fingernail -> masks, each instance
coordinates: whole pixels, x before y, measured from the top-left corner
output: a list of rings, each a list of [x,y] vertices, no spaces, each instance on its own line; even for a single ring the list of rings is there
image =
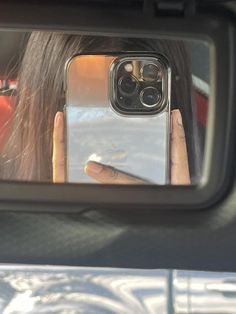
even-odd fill
[[[61,113],[57,112],[55,118],[55,126],[58,127],[60,123],[61,115]]]
[[[183,126],[182,118],[181,114],[179,110],[174,110],[173,114],[174,112],[174,118],[177,123],[178,124],[182,126]]]
[[[86,170],[90,170],[88,171],[98,174],[102,172],[103,168],[104,167],[100,164],[95,162],[89,161],[86,166]]]

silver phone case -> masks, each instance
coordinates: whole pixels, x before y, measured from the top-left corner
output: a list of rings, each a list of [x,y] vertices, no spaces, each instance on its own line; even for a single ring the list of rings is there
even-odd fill
[[[66,181],[72,183],[96,183],[96,181],[86,175],[84,169],[88,160],[93,160],[103,164],[111,166],[123,172],[142,179],[147,183],[163,185],[169,183],[170,165],[170,109],[171,71],[167,61],[164,57],[158,54],[138,53],[128,53],[84,55],[73,56],[67,63],[65,67],[65,79],[66,103],[64,110],[65,120],[65,141]],[[124,115],[114,110],[110,102],[110,94],[113,87],[110,81],[110,71],[119,58],[126,56],[136,58],[158,58],[165,68],[166,74],[166,88],[165,107],[160,113],[152,115]]]

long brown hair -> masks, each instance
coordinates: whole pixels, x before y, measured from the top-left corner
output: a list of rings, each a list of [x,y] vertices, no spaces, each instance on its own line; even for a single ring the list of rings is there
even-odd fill
[[[77,53],[88,52],[137,51],[152,51],[165,54],[171,64],[172,72],[172,109],[179,108],[181,112],[185,129],[191,177],[194,178],[199,171],[196,158],[199,154],[195,138],[193,141],[193,134],[196,133],[195,108],[192,99],[192,89],[189,54],[185,44],[181,41],[145,39],[126,39],[106,37],[83,36],[44,32],[33,32],[29,39],[20,69],[18,79],[19,83],[18,87],[16,105],[11,134],[2,156],[1,173],[2,178],[6,179],[19,180],[52,181],[52,143],[53,123],[56,112],[62,110],[65,103],[63,88],[64,65],[71,56]]]

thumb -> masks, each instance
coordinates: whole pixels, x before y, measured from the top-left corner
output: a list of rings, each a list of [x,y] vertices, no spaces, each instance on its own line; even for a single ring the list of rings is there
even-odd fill
[[[145,184],[145,182],[144,181],[140,179],[127,174],[116,169],[110,166],[105,165],[92,161],[90,161],[86,164],[85,169],[85,173],[96,180],[101,183],[110,184]]]
[[[172,131],[171,138],[171,184],[178,185],[190,185],[190,179],[188,161],[186,142],[185,135],[181,114],[179,110],[173,110],[171,114]]]
[[[64,157],[64,116],[62,112],[57,112],[54,120],[53,139],[53,154],[52,158],[53,176],[53,182],[56,183],[63,183],[65,180],[65,175],[64,170],[65,172]]]

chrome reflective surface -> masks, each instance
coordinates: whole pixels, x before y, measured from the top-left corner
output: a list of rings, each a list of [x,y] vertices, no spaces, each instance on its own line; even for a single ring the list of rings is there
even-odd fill
[[[85,268],[34,266],[0,266],[0,312],[5,314],[22,313],[53,313],[108,314],[115,313],[119,314],[148,313],[167,313],[168,308],[166,296],[168,288],[167,275],[169,271],[151,271],[120,269]]]
[[[212,272],[182,271],[173,271],[174,305],[175,313],[182,314],[186,313],[197,314],[231,314],[236,313],[236,273]]]
[[[23,313],[48,313],[115,314],[157,314],[235,314],[236,304],[236,273],[166,270],[145,270],[77,267],[65,267],[20,265],[0,265],[0,312],[4,314]]]

